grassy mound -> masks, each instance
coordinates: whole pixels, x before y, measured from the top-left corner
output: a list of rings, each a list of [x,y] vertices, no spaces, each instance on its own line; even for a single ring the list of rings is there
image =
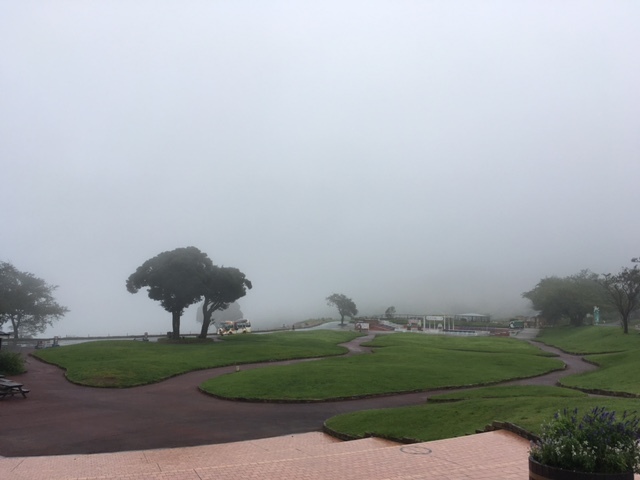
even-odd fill
[[[417,441],[430,441],[472,434],[495,421],[510,423],[536,435],[540,433],[540,426],[558,411],[566,407],[572,409],[576,407],[582,410],[604,405],[609,409],[621,412],[638,410],[638,400],[614,398],[594,398],[573,390],[556,387],[519,386],[482,388],[461,393],[443,395],[439,399],[447,402],[429,402],[424,405],[391,409],[370,410],[336,416],[326,422],[327,427],[341,434],[355,438],[362,438],[373,435],[387,438]]]
[[[585,355],[585,359],[599,366],[597,371],[567,377],[561,380],[562,385],[600,393],[640,395],[640,371],[638,367],[640,363],[640,336],[636,331],[625,335],[620,328],[600,326],[590,326],[577,328],[556,328],[543,330],[539,339],[544,342],[570,352],[574,352]]]
[[[350,332],[326,331],[308,332],[282,332],[265,335],[254,334],[225,337],[223,341],[212,343],[182,343],[176,344],[148,342],[118,341],[99,341],[37,351],[33,356],[66,369],[69,380],[83,385],[103,387],[128,387],[152,383],[180,374],[195,370],[238,364],[328,356],[344,354],[347,350],[337,345],[355,338],[357,334]]]
[[[225,398],[259,400],[313,401],[426,390],[447,387],[457,387],[488,384],[511,379],[535,376],[563,367],[563,363],[525,342],[509,338],[469,337],[464,338],[408,334],[379,335],[372,344],[375,353],[350,357],[327,359],[317,362],[272,367],[235,373],[215,378],[202,384],[201,388],[205,391]]]

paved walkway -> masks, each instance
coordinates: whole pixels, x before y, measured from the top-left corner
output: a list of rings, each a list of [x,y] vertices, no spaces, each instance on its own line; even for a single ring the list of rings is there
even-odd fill
[[[367,439],[348,442],[340,442],[321,433],[311,433],[235,443],[184,448],[88,455],[54,456],[0,459],[0,478],[18,480],[233,480],[244,479],[279,480],[391,480],[450,480],[454,479],[517,480],[528,478],[528,442],[511,433],[500,431],[412,445],[400,445],[378,439]]]
[[[314,480],[339,477],[344,480],[485,479],[527,478],[528,442],[513,434],[501,431],[406,446],[375,439],[340,442],[317,431],[327,418],[343,412],[424,403],[435,391],[351,401],[302,404],[243,403],[220,400],[201,394],[195,387],[207,378],[231,372],[233,367],[193,372],[154,385],[119,390],[82,387],[68,383],[59,368],[28,358],[28,373],[19,378],[32,390],[28,400],[17,398],[0,402],[0,456],[0,478],[21,480],[92,479],[235,479],[242,478]],[[577,373],[594,367],[574,357],[539,344],[541,348],[559,353],[567,365],[566,370],[539,377],[509,383],[554,384],[560,376]],[[366,352],[357,342],[351,345],[352,355]],[[262,368],[264,363],[241,368]]]

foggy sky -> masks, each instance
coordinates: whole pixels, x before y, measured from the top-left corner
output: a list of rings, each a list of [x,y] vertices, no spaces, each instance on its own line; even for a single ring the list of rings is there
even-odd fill
[[[160,333],[171,329],[171,317],[143,291],[133,296],[125,290],[125,280],[144,261],[166,250],[193,245],[207,253],[215,264],[240,268],[255,286],[239,303],[245,315],[259,326],[338,314],[323,299],[334,292],[354,299],[362,314],[382,313],[392,304],[399,313],[488,313],[499,317],[529,312],[521,294],[547,275],[570,275],[587,268],[599,273],[619,270],[640,254],[640,61],[640,3],[633,1],[323,1],[0,1],[0,258],[59,286],[55,298],[71,310],[47,335]],[[183,315],[183,332],[198,331],[193,306]]]

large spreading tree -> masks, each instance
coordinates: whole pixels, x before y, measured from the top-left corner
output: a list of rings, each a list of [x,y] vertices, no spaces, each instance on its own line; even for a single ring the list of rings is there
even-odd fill
[[[199,338],[206,338],[211,320],[213,312],[227,309],[233,302],[246,295],[246,290],[252,288],[252,284],[239,269],[231,267],[219,267],[214,265],[209,269],[205,275],[203,292],[204,301],[202,306],[203,320],[201,331]]]
[[[352,318],[356,316],[358,312],[355,304],[352,299],[348,298],[343,294],[337,294],[335,293],[326,298],[328,305],[336,306],[341,316],[341,325],[344,325],[344,317],[347,316]]]
[[[69,311],[66,307],[59,305],[53,297],[53,293],[57,286],[47,284],[44,280],[30,273],[20,271],[11,264],[6,262],[0,262],[0,327],[9,322],[13,329],[13,334],[15,338],[32,336],[43,332],[57,320]]]
[[[629,319],[632,313],[640,308],[640,270],[637,264],[631,268],[626,267],[616,274],[606,274],[602,276],[601,283],[606,291],[609,302],[620,315],[622,323],[623,333],[628,334]],[[636,263],[640,262],[640,259],[634,258],[632,261]]]
[[[576,326],[582,325],[587,315],[593,311],[594,307],[606,303],[605,292],[598,280],[598,275],[588,270],[584,270],[577,274],[562,278],[554,276],[544,278],[530,291],[523,293],[523,297],[531,301],[533,309],[539,311],[542,317],[551,324],[555,324],[563,319],[567,319],[571,325]]]
[[[204,287],[208,273],[213,267],[213,263],[207,255],[195,247],[191,246],[163,252],[143,263],[126,281],[126,288],[131,293],[137,293],[142,287],[148,287],[148,298],[158,301],[164,309],[172,314],[172,338],[180,339],[180,320],[183,313],[186,308],[202,299]]]

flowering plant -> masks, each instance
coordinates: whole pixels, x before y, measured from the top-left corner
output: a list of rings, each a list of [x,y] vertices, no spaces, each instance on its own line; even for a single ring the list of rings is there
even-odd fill
[[[542,426],[542,434],[540,440],[532,444],[530,455],[537,462],[544,465],[587,473],[622,473],[631,472],[640,473],[640,448],[638,442],[640,438],[639,420],[634,414],[628,415],[625,411],[621,419],[617,419],[614,411],[608,411],[603,407],[595,407],[578,419],[578,408],[572,411],[564,410],[555,414],[554,419]]]

